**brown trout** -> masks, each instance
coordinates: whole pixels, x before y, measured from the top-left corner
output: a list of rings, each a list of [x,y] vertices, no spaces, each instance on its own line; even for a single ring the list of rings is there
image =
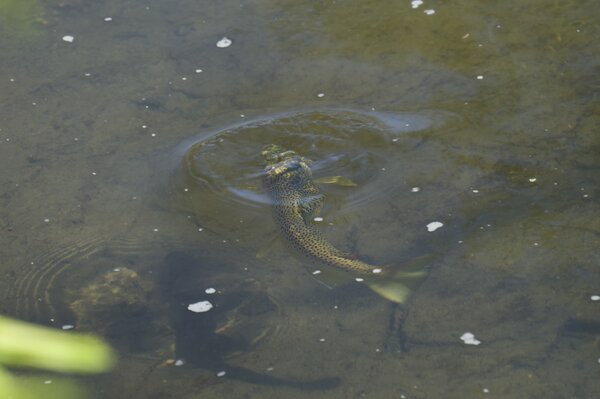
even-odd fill
[[[303,253],[316,260],[339,269],[356,273],[374,275],[383,275],[387,271],[381,266],[374,266],[357,259],[349,254],[339,250],[326,240],[312,225],[314,218],[318,216],[323,202],[323,196],[315,185],[309,168],[310,160],[297,154],[293,151],[286,150],[277,145],[267,145],[261,153],[267,163],[264,172],[264,185],[273,202],[276,219],[284,235],[291,244]]]

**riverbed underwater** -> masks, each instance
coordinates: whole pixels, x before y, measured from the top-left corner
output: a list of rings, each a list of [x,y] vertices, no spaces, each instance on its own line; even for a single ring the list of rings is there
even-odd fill
[[[600,398],[600,102],[600,9],[595,1],[540,0],[526,1],[268,1],[172,1],[0,0],[0,243],[0,313],[53,327],[101,335],[118,351],[119,363],[111,373],[82,379],[92,398],[375,398],[442,399],[485,398]],[[401,300],[390,301],[368,286],[368,278],[320,263],[286,241],[273,212],[274,203],[263,186],[265,162],[260,152],[273,143],[309,161],[322,209],[305,223],[340,251],[396,275],[379,281],[400,279]]]

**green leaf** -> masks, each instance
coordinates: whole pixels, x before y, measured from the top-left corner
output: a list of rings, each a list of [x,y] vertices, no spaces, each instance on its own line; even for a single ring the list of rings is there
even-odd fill
[[[56,330],[51,328],[34,325],[0,316],[0,364],[12,366],[41,368],[52,371],[75,373],[94,373],[107,371],[114,365],[115,357],[110,347],[98,338],[86,335]]]

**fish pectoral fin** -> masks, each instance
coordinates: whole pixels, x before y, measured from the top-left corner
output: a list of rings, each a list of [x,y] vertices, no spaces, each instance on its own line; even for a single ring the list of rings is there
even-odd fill
[[[357,185],[356,183],[349,179],[341,176],[325,176],[327,177],[322,177],[314,180],[315,183],[322,184],[332,184],[345,187],[356,187]]]
[[[255,255],[256,259],[262,259],[270,253],[277,243],[281,241],[281,237],[278,235],[274,235],[270,240],[266,242],[266,244],[261,247]]]

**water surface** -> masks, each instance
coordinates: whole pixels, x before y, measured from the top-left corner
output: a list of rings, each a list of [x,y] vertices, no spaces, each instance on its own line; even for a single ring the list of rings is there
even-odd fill
[[[121,361],[116,372],[86,381],[96,397],[163,398],[313,398],[435,398],[502,397],[588,398],[599,396],[600,318],[598,251],[600,245],[598,95],[600,15],[595,1],[417,2],[332,1],[327,3],[255,1],[243,2],[30,0],[0,2],[0,158],[3,188],[0,193],[1,311],[27,320],[104,335],[120,351]],[[284,145],[312,159],[315,176],[342,175],[358,183],[356,187],[321,186],[326,197],[320,229],[334,244],[373,263],[401,267],[421,255],[434,255],[425,279],[403,306],[394,306],[351,279],[331,289],[311,273],[324,267],[307,260],[283,243],[275,243],[263,258],[255,258],[278,232],[260,183],[260,149],[271,142]],[[216,306],[205,314],[188,312],[187,305],[207,299]],[[481,344],[467,346],[459,337],[470,331]],[[430,233],[425,226],[436,220],[444,226]],[[233,42],[226,48],[216,46],[224,36]]]

